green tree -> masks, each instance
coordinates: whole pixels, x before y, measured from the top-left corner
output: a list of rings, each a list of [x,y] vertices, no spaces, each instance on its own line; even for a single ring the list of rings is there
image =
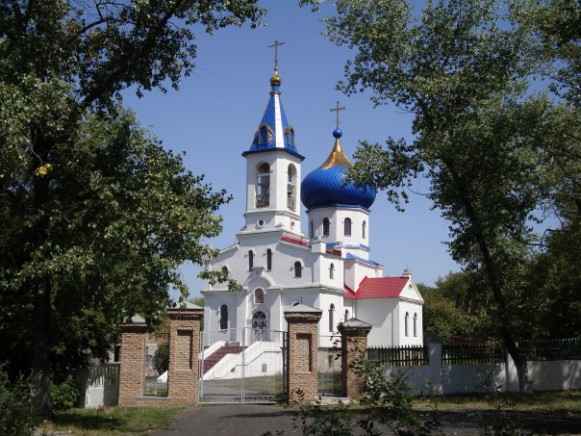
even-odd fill
[[[0,234],[0,281],[3,312],[0,316],[0,333],[7,346],[3,351],[14,368],[31,369],[32,400],[45,416],[50,415],[49,382],[51,369],[65,369],[92,354],[101,355],[111,336],[110,323],[137,310],[150,319],[167,303],[167,290],[170,285],[184,290],[174,267],[185,258],[200,263],[209,252],[198,240],[215,234],[220,226],[213,213],[224,200],[223,193],[214,194],[195,177],[183,171],[180,158],[164,151],[144,134],[118,105],[123,90],[134,86],[138,93],[167,85],[177,88],[181,77],[193,72],[196,50],[194,30],[211,33],[228,25],[259,24],[265,11],[255,6],[256,0],[237,1],[63,0],[0,0],[0,215],[3,224]],[[107,332],[99,336],[92,331]]]
[[[450,223],[450,254],[480,281],[480,292],[492,295],[487,313],[516,364],[521,390],[527,387],[526,363],[516,341],[529,332],[532,319],[524,312],[533,305],[534,293],[527,285],[526,271],[529,260],[535,255],[534,244],[539,241],[531,225],[543,218],[542,212],[555,205],[559,196],[569,206],[577,187],[578,165],[555,166],[557,159],[571,163],[567,153],[579,145],[578,137],[567,132],[578,132],[579,114],[572,105],[558,104],[544,94],[534,94],[530,87],[534,76],[558,69],[559,60],[549,53],[535,28],[517,19],[534,16],[541,2],[529,3],[520,8],[490,0],[452,0],[428,1],[419,18],[415,18],[409,2],[392,0],[338,0],[336,16],[328,21],[328,34],[334,42],[356,48],[354,59],[346,65],[346,81],[340,88],[347,93],[370,89],[375,105],[392,103],[414,114],[413,131],[415,139],[411,141],[388,139],[385,149],[378,144],[362,143],[356,154],[357,162],[351,176],[359,183],[368,183],[387,191],[388,198],[400,208],[415,177],[426,177],[431,183],[429,197]]]
[[[437,335],[445,342],[449,341],[453,336],[464,335],[469,331],[469,316],[454,298],[454,295],[450,295],[439,285],[447,279],[439,279],[434,287],[432,287],[422,284],[417,285],[424,299],[423,314],[423,320],[424,336]],[[454,294],[461,292],[465,289],[454,289]],[[446,277],[451,277],[455,273],[451,273]]]

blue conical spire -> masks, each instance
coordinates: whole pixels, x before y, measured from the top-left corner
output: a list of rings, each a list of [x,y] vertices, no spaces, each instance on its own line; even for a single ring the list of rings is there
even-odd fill
[[[290,152],[294,154],[298,154],[295,142],[295,134],[294,129],[288,122],[282,103],[280,96],[280,88],[282,80],[278,74],[278,70],[276,68],[270,80],[271,89],[270,96],[265,112],[257,129],[250,149],[242,154],[263,151],[267,151],[275,149],[282,149]]]

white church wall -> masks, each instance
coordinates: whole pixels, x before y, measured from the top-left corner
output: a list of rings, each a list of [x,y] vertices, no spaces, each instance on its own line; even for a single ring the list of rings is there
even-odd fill
[[[399,331],[399,345],[423,345],[422,311],[422,306],[418,303],[406,301],[400,301],[399,306],[399,317],[398,322],[400,326]],[[407,332],[406,329],[406,313],[407,315]],[[415,320],[415,330],[414,327],[414,316]]]
[[[382,268],[378,268],[353,259],[348,259],[343,261],[345,270],[345,284],[351,289],[356,292],[361,282],[365,277],[374,278],[382,276]]]
[[[322,311],[322,316],[319,322],[319,347],[333,347],[340,336],[338,332],[338,326],[343,320],[343,315],[344,311],[343,307],[343,297],[341,294],[328,292],[322,292],[320,295],[318,308]],[[331,304],[333,307],[332,321],[331,319]]]
[[[363,209],[346,207],[325,207],[313,209],[309,211],[309,233],[312,220],[313,235],[309,235],[309,237],[320,237],[329,242],[340,242],[344,245],[355,245],[362,244],[369,247],[369,213]],[[324,218],[328,218],[330,223],[329,228],[329,235],[325,237],[323,230],[323,222]],[[351,235],[345,235],[345,222],[347,218],[351,218]],[[355,253],[359,256],[364,258],[368,258],[367,250],[358,249]],[[365,222],[365,235],[363,235],[363,222]]]
[[[373,326],[368,336],[368,346],[394,346],[399,345],[396,331],[394,324],[395,319],[393,314],[396,309],[397,303],[395,299],[361,299],[357,301],[357,312],[356,317],[362,321],[369,323]]]
[[[333,255],[326,255],[320,255],[314,265],[315,275],[320,280],[312,280],[316,283],[319,283],[321,286],[335,288],[339,290],[343,289],[344,280],[343,261],[340,257]],[[331,270],[333,271],[331,275]]]

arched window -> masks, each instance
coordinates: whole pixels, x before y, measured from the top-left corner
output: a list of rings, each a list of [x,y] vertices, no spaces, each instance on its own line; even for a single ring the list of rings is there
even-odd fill
[[[347,309],[345,309],[344,316],[344,321],[347,321],[349,318],[349,310]]]
[[[366,221],[363,221],[362,226],[362,238],[366,239]]]
[[[273,141],[273,135],[271,130],[268,125],[263,124],[259,127],[259,131],[258,144],[261,145],[266,145]]]
[[[272,268],[272,251],[271,249],[267,249],[266,256],[266,268],[267,270],[271,270]]]
[[[344,222],[344,236],[351,236],[351,230],[352,222],[350,218],[346,218]]]
[[[229,273],[229,271],[227,267],[228,266],[223,266],[221,270],[223,274],[227,277],[228,277]]]
[[[252,271],[254,264],[254,254],[252,250],[249,250],[248,255],[248,259],[249,271]]]
[[[302,266],[300,262],[298,261],[297,260],[294,264],[294,276],[297,277],[302,277]]]
[[[335,268],[333,263],[332,263],[329,268],[329,277],[331,280],[334,279],[334,272]]]
[[[309,236],[311,239],[314,238],[314,224],[312,220],[310,222],[309,232]]]
[[[405,336],[408,337],[409,335],[409,330],[408,326],[409,322],[409,314],[410,313],[406,312],[404,322],[404,326]]]
[[[287,144],[294,147],[294,135],[295,137],[294,129],[290,126],[289,126],[285,128],[285,135]]]
[[[335,308],[334,304],[331,304],[329,310],[329,332],[333,332],[334,330],[334,314]]]
[[[227,305],[223,304],[220,308],[220,312],[219,329],[222,330],[227,330],[228,328],[228,309]]]
[[[418,317],[417,313],[414,313],[413,320],[413,336],[416,337],[417,337],[417,321]]]
[[[264,302],[264,292],[263,290],[259,288],[260,289],[256,289],[254,295],[254,300],[255,304],[263,304]]]
[[[287,181],[287,206],[289,209],[294,211],[296,208],[296,197],[295,193],[296,191],[295,186],[296,188],[296,170],[295,166],[291,164],[288,168]]]
[[[256,189],[256,208],[269,207],[270,178],[270,168],[267,163],[263,163],[259,165],[257,172]]]
[[[324,218],[323,221],[323,236],[329,236],[330,232],[330,222],[328,218]]]

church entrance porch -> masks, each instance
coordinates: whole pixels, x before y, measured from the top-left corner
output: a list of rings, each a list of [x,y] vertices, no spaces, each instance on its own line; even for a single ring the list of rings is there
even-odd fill
[[[225,340],[214,341],[210,346],[202,347],[200,354],[200,376],[198,392],[200,403],[235,403],[274,402],[287,394],[287,332],[270,330],[266,329],[266,315],[260,311],[255,313],[252,319],[252,326],[221,337],[237,338],[237,342]],[[220,336],[217,332],[202,331],[200,340],[201,344],[210,343],[209,338],[216,338]]]

